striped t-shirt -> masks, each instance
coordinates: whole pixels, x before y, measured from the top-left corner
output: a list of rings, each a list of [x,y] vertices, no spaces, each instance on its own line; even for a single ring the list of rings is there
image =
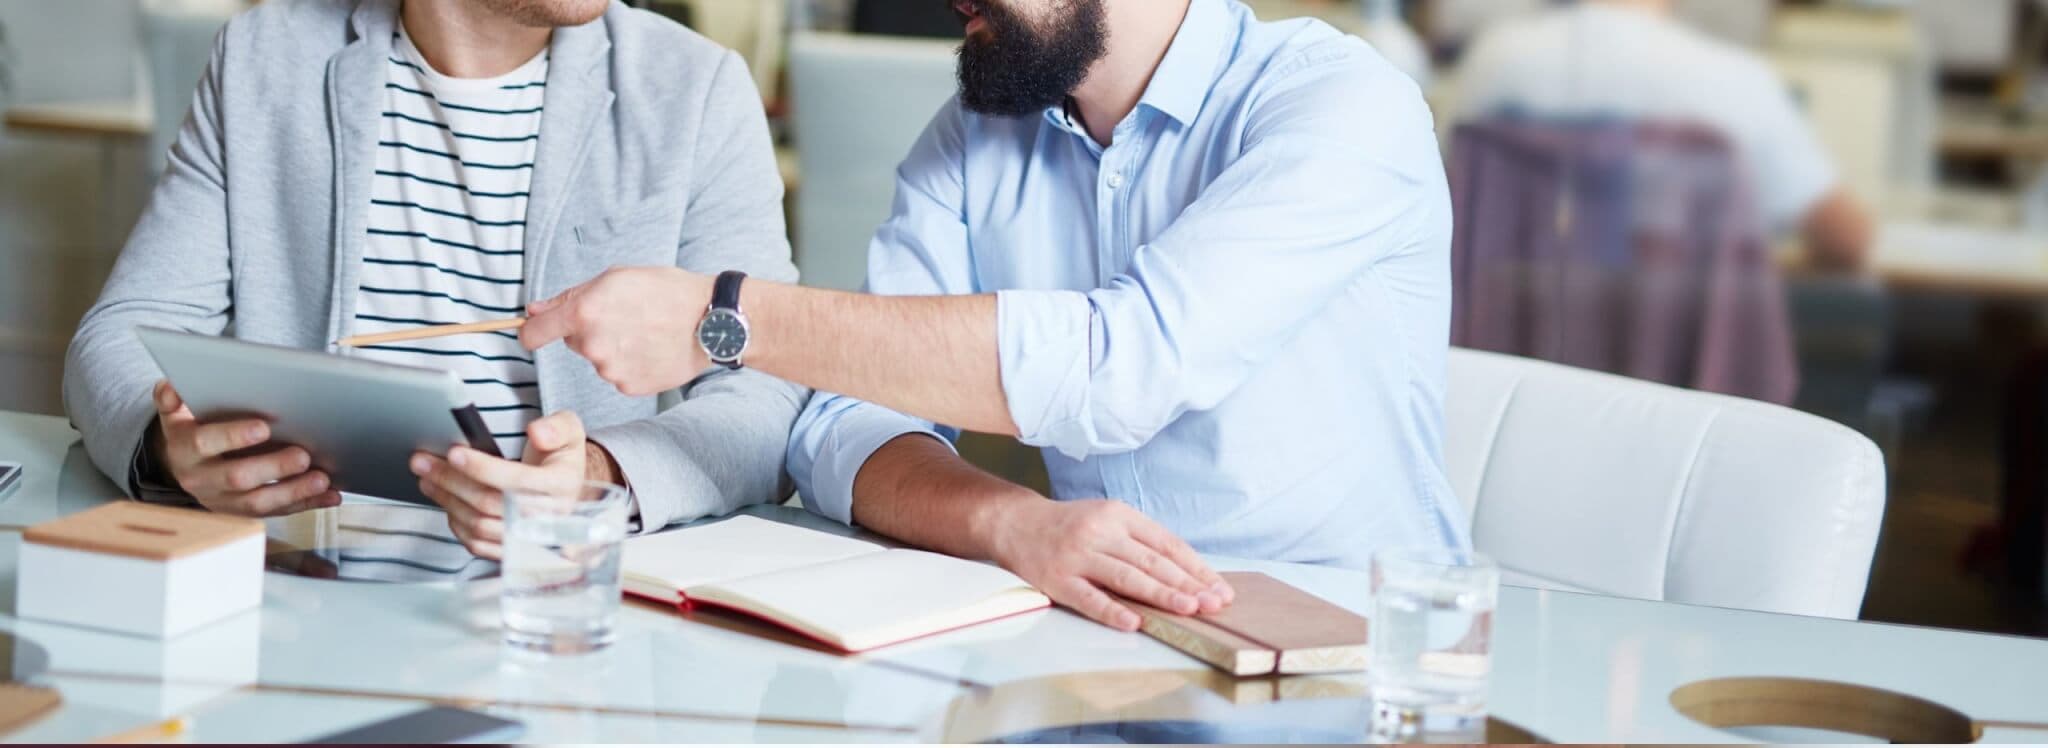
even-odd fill
[[[369,334],[432,325],[482,321],[521,314],[527,204],[542,115],[548,61],[546,51],[511,73],[493,79],[456,79],[435,73],[407,37],[398,34],[389,61],[365,249],[354,313],[353,334]],[[360,348],[356,356],[455,372],[508,457],[516,458],[524,451],[524,427],[540,414],[536,367],[513,333],[486,333]]]

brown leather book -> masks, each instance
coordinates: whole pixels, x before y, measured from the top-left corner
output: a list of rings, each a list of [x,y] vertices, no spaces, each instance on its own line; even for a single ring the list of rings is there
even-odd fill
[[[1233,604],[1218,613],[1196,616],[1181,616],[1134,602],[1129,603],[1143,618],[1142,631],[1153,637],[1233,675],[1310,674],[1362,671],[1367,666],[1367,622],[1365,618],[1259,572],[1227,572],[1222,574],[1236,592]]]

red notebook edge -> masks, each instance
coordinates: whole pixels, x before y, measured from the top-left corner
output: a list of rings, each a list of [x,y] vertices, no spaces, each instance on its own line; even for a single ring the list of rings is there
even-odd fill
[[[852,650],[816,636],[793,624],[744,608],[711,601],[697,601],[678,590],[677,594],[679,599],[673,603],[663,599],[626,590],[626,596],[666,605],[672,605],[680,613],[687,614],[698,606],[729,612],[766,623],[818,644],[842,655],[855,655],[998,621],[1004,620],[1048,609],[1053,606],[1050,602],[1014,612],[919,635],[880,644],[860,650]]]

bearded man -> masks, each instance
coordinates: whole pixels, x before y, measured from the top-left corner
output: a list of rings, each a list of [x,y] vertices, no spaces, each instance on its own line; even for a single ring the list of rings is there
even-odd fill
[[[959,57],[960,94],[942,108],[900,168],[893,213],[870,244],[867,294],[814,290],[723,273],[716,278],[670,269],[621,269],[535,307],[521,339],[531,349],[562,339],[628,393],[675,386],[710,364],[756,369],[817,389],[791,439],[788,466],[813,511],[932,549],[999,562],[1066,605],[1123,630],[1140,624],[1118,595],[1183,613],[1220,608],[1234,595],[1198,553],[1364,567],[1375,549],[1399,545],[1464,546],[1467,529],[1440,457],[1448,343],[1450,204],[1430,113],[1416,85],[1361,41],[1309,20],[1262,24],[1236,0],[957,0],[966,35]],[[947,440],[963,429],[1005,435],[1042,448],[1053,488],[1051,500],[964,463]]]
[[[161,182],[71,347],[65,379],[67,407],[95,463],[138,499],[195,504],[220,512],[263,517],[334,505],[342,500],[305,448],[274,444],[261,420],[198,421],[132,335],[136,326],[165,327],[314,350],[351,335],[500,318],[622,263],[714,271],[738,268],[770,278],[794,281],[781,211],[782,190],[760,98],[739,56],[659,16],[607,0],[271,0],[237,16],[221,33]],[[456,372],[510,460],[461,450],[452,462],[423,453],[412,460],[424,492],[446,508],[455,534],[479,556],[499,554],[503,489],[558,490],[587,479],[627,485],[642,531],[789,495],[782,458],[806,391],[758,372],[725,372],[700,382],[664,412],[653,396],[626,397],[604,382],[584,360],[559,350],[530,354],[510,335],[481,334],[351,350],[350,355]]]

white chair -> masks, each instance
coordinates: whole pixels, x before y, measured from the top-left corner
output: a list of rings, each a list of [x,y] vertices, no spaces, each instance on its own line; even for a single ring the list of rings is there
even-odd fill
[[[868,243],[890,213],[897,167],[936,112],[956,92],[954,42],[825,32],[799,32],[791,40],[790,75],[792,115],[801,176],[795,207],[795,255],[805,285],[854,290],[864,283]]]
[[[1666,601],[1848,619],[1858,617],[1883,513],[1885,494],[1884,458],[1872,442],[1845,426],[1786,408],[1492,353],[1451,351],[1446,410],[1446,460],[1453,488],[1468,508],[1476,548],[1496,558],[1508,583]]]

